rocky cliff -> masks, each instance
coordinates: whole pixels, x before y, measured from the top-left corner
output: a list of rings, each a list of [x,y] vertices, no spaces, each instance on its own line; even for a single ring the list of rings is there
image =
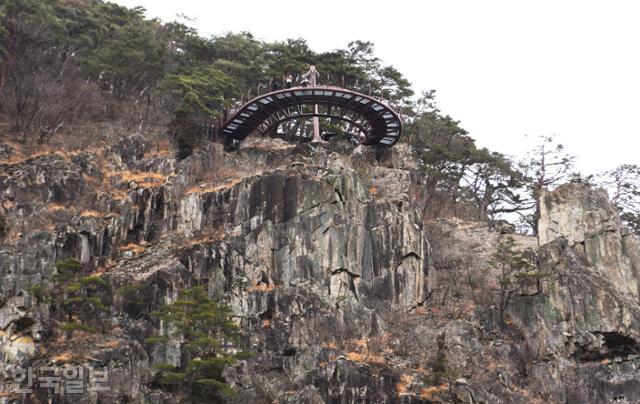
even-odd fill
[[[402,145],[384,154],[335,142],[322,145],[291,145],[273,140],[251,142],[238,151],[227,152],[214,145],[179,163],[166,151],[137,134],[103,149],[22,157],[5,144],[0,174],[3,231],[0,247],[0,401],[11,402],[26,398],[64,402],[185,402],[189,399],[178,390],[163,389],[153,383],[156,364],[183,361],[179,340],[162,348],[144,341],[167,330],[150,312],[174,300],[181,289],[203,284],[211,296],[230,305],[243,334],[240,348],[253,354],[225,370],[225,378],[235,391],[229,402],[351,403],[434,402],[640,402],[638,281],[639,249],[634,236],[627,235],[604,193],[581,184],[569,184],[543,196],[540,244],[533,237],[515,236],[518,248],[527,251],[546,274],[538,288],[518,292],[506,311],[506,330],[499,330],[497,308],[499,276],[488,262],[498,242],[506,237],[480,223],[446,219],[431,221],[422,216],[418,176],[408,150]],[[81,320],[93,329],[63,333],[57,327],[65,318],[58,305],[41,291],[56,288],[56,263],[71,256],[83,264],[82,272],[102,279],[95,291],[105,310],[87,310]],[[18,394],[14,373],[18,367],[80,366],[109,372],[109,390],[71,394],[38,387],[28,395]]]

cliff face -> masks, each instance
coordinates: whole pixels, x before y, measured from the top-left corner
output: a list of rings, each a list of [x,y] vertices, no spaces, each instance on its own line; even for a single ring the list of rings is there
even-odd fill
[[[556,274],[557,281],[547,291],[544,305],[536,313],[545,323],[549,341],[549,354],[556,355],[560,353],[568,360],[553,366],[576,385],[558,387],[556,397],[573,401],[610,402],[615,398],[620,401],[635,402],[640,401],[640,379],[638,355],[640,351],[640,309],[637,290],[640,247],[636,236],[630,234],[623,228],[616,210],[608,200],[605,192],[579,183],[572,183],[542,194],[542,216],[540,224],[541,265]],[[554,315],[543,315],[544,311],[552,311]]]
[[[132,136],[105,150],[49,155],[5,162],[0,171],[0,192],[6,229],[0,249],[0,329],[1,401],[19,400],[10,374],[16,367],[82,365],[109,372],[110,390],[64,396],[70,402],[124,401],[169,402],[186,399],[180,391],[163,390],[152,384],[155,364],[183,361],[178,340],[163,348],[143,343],[146,338],[167,331],[150,313],[175,299],[180,289],[204,284],[210,295],[229,304],[243,333],[242,349],[254,355],[226,369],[225,376],[236,392],[231,402],[417,402],[433,400],[468,402],[570,402],[640,400],[637,353],[640,335],[636,268],[640,250],[633,236],[624,235],[616,213],[601,192],[576,183],[544,195],[539,254],[540,268],[549,273],[538,290],[527,290],[515,296],[507,311],[507,331],[499,333],[496,308],[498,277],[486,262],[503,236],[478,223],[444,220],[429,222],[422,217],[413,162],[403,145],[376,159],[371,149],[351,149],[337,142],[321,146],[292,146],[274,141],[257,142],[230,154],[215,146],[180,163],[160,149],[149,146],[143,136]],[[71,339],[55,328],[64,319],[59,306],[38,294],[35,286],[55,287],[55,263],[72,256],[84,265],[83,271],[105,280],[98,292],[107,309],[81,319],[96,329],[95,333],[77,331]],[[515,236],[519,247],[535,249],[538,243],[531,237]],[[32,394],[41,399],[64,397],[41,387]]]

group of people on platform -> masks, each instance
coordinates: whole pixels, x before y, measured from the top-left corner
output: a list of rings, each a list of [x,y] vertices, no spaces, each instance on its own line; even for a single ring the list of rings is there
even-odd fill
[[[315,66],[310,66],[309,71],[301,75],[299,82],[301,87],[306,87],[310,85],[314,86],[319,73],[315,68]],[[280,89],[280,84],[275,76],[270,79],[269,83],[271,91],[276,91]],[[292,74],[287,74],[285,80],[285,88],[288,89],[293,86],[293,78]]]

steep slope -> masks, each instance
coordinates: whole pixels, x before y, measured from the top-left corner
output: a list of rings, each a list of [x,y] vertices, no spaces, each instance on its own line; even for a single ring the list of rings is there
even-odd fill
[[[383,155],[337,142],[319,146],[291,145],[273,140],[257,141],[236,152],[226,152],[214,145],[184,161],[176,162],[167,151],[149,145],[144,137],[135,135],[107,149],[9,160],[1,165],[0,192],[6,229],[0,248],[0,330],[3,401],[20,400],[11,371],[21,367],[82,365],[109,373],[109,391],[62,394],[43,388],[34,389],[33,398],[82,402],[163,402],[188,401],[185,391],[163,389],[154,383],[155,365],[184,361],[178,340],[164,347],[146,343],[144,339],[168,331],[150,312],[174,300],[181,289],[203,284],[212,296],[229,304],[244,334],[240,348],[254,355],[225,370],[226,379],[235,391],[230,402],[418,402],[441,401],[476,402],[606,402],[614,400],[640,401],[638,382],[638,246],[633,236],[625,236],[616,213],[600,191],[572,183],[544,196],[540,253],[535,238],[514,235],[519,249],[528,249],[548,275],[538,288],[522,289],[508,307],[505,332],[499,330],[497,308],[499,276],[488,263],[499,241],[509,237],[488,229],[483,223],[444,219],[429,221],[423,218],[413,161],[403,144]],[[83,308],[76,318],[97,331],[62,332],[59,325],[67,320],[59,302],[48,300],[45,291],[56,290],[56,263],[72,256],[81,261],[84,273],[102,279],[93,291],[105,309]]]

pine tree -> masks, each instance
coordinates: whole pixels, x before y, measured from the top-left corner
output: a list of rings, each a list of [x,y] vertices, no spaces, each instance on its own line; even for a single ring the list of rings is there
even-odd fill
[[[101,313],[107,311],[107,308],[100,297],[100,291],[106,285],[103,279],[95,275],[85,275],[82,271],[82,264],[77,260],[73,258],[67,258],[56,263],[57,274],[53,277],[56,286],[50,293],[54,301],[62,304],[65,316],[67,321],[60,324],[59,329],[67,333],[70,338],[72,331],[97,332],[95,328],[85,323],[78,321],[78,315],[84,316],[86,320],[92,320],[99,319]]]
[[[186,362],[177,368],[165,364],[158,367],[161,371],[158,380],[159,384],[167,386],[183,385],[188,387],[193,397],[221,397],[232,393],[231,388],[223,381],[222,372],[225,367],[234,363],[240,355],[228,353],[229,346],[239,341],[239,329],[232,318],[232,312],[229,306],[216,302],[210,298],[203,287],[196,287],[180,292],[178,300],[164,306],[153,315],[167,323],[175,332],[171,335],[158,336],[147,339],[147,343],[160,344],[165,344],[169,342],[170,337],[181,337]]]
[[[540,270],[531,260],[528,253],[516,250],[516,243],[514,237],[507,237],[498,244],[494,253],[489,263],[489,266],[499,271],[498,277],[499,287],[499,302],[498,306],[500,327],[503,332],[505,329],[505,313],[514,295],[521,291],[532,283],[535,284],[537,290],[536,294],[542,292],[541,280],[552,274]]]

